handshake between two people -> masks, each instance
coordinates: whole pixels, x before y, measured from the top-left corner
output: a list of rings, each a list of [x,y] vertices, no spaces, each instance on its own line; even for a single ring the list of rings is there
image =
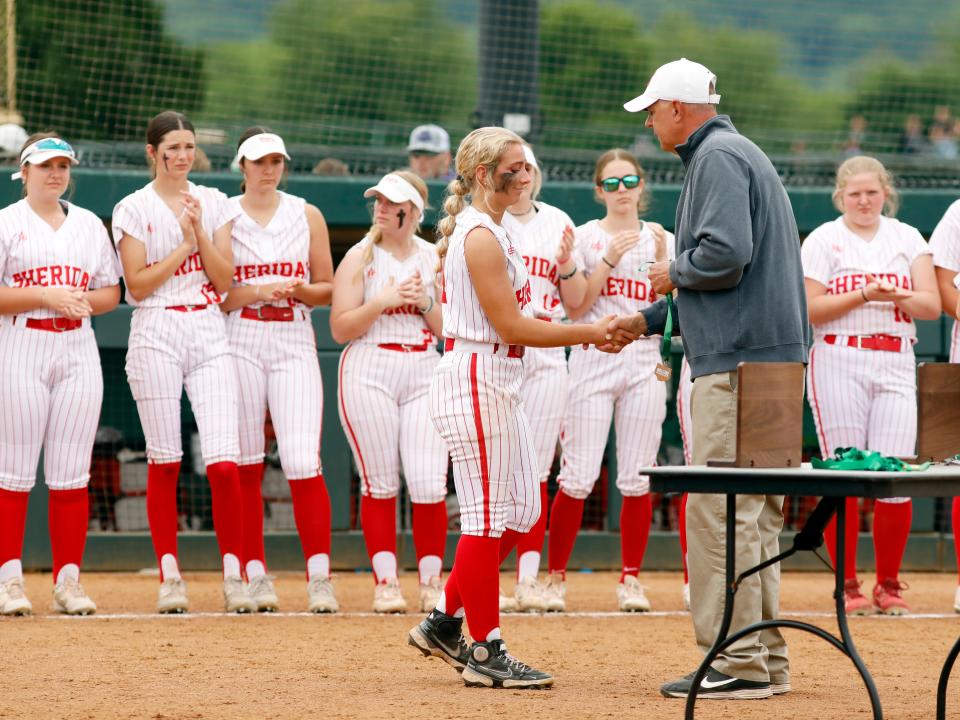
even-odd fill
[[[629,344],[646,334],[647,328],[646,320],[640,312],[633,315],[622,316],[612,315],[601,318],[593,323],[594,327],[600,332],[596,341],[592,343],[598,350],[609,353],[618,353]],[[588,348],[590,344],[583,344],[584,349]]]

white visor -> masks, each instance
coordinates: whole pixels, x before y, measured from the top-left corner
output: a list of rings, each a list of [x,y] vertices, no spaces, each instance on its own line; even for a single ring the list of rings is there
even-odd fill
[[[383,177],[376,186],[367,189],[364,193],[364,197],[368,198],[378,194],[382,195],[393,203],[411,202],[417,207],[422,218],[424,211],[424,201],[419,191],[409,182],[397,174],[391,173]]]
[[[539,168],[538,164],[533,151],[529,146],[524,144],[523,149],[526,163],[531,165],[535,168]]]
[[[239,165],[240,160],[244,158],[253,161],[258,160],[270,154],[280,154],[289,161],[290,157],[286,151],[284,142],[280,136],[272,133],[262,133],[253,136],[244,141],[239,147],[234,161]]]
[[[22,178],[22,169],[27,164],[39,164],[56,157],[64,157],[69,159],[75,166],[78,162],[75,152],[71,146],[60,138],[43,138],[24,149],[20,155],[19,170],[11,175],[11,180],[16,180]]]

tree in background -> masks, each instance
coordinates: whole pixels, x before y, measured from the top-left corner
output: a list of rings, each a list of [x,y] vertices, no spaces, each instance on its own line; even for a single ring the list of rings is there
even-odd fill
[[[17,82],[19,106],[29,129],[55,128],[72,139],[104,139],[119,140],[142,139],[148,118],[163,110],[172,109],[190,113],[200,106],[204,93],[203,51],[185,48],[164,30],[162,6],[154,0],[101,0],[84,4],[65,0],[17,0],[18,73]]]

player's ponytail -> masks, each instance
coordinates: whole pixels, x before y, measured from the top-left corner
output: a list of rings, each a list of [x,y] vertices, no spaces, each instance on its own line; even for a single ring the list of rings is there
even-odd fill
[[[499,127],[484,127],[472,131],[461,141],[456,154],[455,165],[457,177],[448,184],[442,209],[444,214],[437,226],[438,235],[437,248],[440,261],[439,273],[442,269],[450,238],[456,228],[456,216],[464,210],[468,203],[468,197],[481,193],[487,195],[494,193],[493,176],[502,156],[510,145],[523,142],[521,138],[512,131]],[[477,181],[477,169],[481,166],[486,166],[488,170],[486,178],[482,184]]]
[[[894,178],[888,169],[877,159],[869,156],[855,156],[847,159],[838,167],[834,191],[832,197],[835,208],[843,214],[842,194],[850,177],[865,173],[875,173],[886,196],[882,213],[888,217],[894,217],[899,207],[900,198],[894,184]]]

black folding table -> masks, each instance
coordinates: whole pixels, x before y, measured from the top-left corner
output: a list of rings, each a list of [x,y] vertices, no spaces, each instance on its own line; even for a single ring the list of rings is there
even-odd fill
[[[946,497],[960,494],[960,466],[939,464],[918,472],[884,472],[817,470],[806,464],[799,468],[762,469],[700,466],[669,466],[645,468],[640,471],[650,476],[652,491],[726,494],[726,589],[724,613],[717,639],[696,672],[686,703],[685,719],[693,720],[697,689],[714,659],[728,646],[746,635],[768,628],[779,627],[803,630],[822,638],[850,658],[860,675],[869,695],[875,720],[881,720],[883,713],[874,682],[857,652],[849,632],[844,605],[844,553],[839,552],[835,565],[835,587],[834,592],[839,638],[821,628],[808,623],[780,618],[758,622],[728,636],[737,586],[743,579],[802,550],[814,550],[822,544],[824,529],[833,514],[837,513],[837,547],[842,548],[846,516],[844,499],[848,497]],[[738,494],[822,496],[820,501],[796,536],[792,547],[773,558],[736,575],[735,560],[735,501]],[[960,652],[960,637],[946,658],[939,680],[937,692],[937,720],[945,719],[946,692],[951,670]]]

